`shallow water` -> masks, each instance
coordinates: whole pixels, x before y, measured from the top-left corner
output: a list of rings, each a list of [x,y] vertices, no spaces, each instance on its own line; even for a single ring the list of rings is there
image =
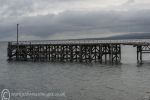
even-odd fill
[[[148,55],[144,56],[145,62],[141,65],[137,64],[136,57],[136,48],[129,46],[122,46],[122,64],[118,65],[113,65],[106,64],[108,65],[100,64],[89,64],[69,63],[65,63],[35,62],[37,63],[31,62],[7,62],[7,43],[0,43],[0,91],[4,89],[8,89],[12,92],[32,91],[33,92],[46,92],[53,91],[57,92],[61,91],[65,93],[65,96],[35,97],[11,97],[11,100],[148,100],[150,93],[150,59]]]

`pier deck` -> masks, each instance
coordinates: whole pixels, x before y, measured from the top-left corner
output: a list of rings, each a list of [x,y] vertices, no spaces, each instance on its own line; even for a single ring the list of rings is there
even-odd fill
[[[8,60],[27,61],[42,61],[57,62],[55,61],[64,62],[84,62],[89,63],[93,62],[106,63],[108,62],[113,63],[120,63],[121,59],[121,45],[129,45],[133,46],[137,48],[137,61],[141,63],[143,59],[142,60],[142,55],[146,53],[150,53],[150,40],[140,40],[135,39],[133,40],[58,40],[38,41],[27,41],[11,42],[8,43]]]

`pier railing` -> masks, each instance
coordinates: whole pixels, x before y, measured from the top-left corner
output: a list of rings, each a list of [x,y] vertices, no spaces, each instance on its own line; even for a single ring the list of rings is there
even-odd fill
[[[138,44],[149,45],[150,43],[150,39],[128,39],[124,40],[42,40],[28,41],[19,41],[19,44],[99,44],[100,43],[105,44],[103,43],[108,44],[120,44],[131,45]],[[12,41],[11,44],[13,45],[14,43],[14,45],[18,43],[16,41]]]

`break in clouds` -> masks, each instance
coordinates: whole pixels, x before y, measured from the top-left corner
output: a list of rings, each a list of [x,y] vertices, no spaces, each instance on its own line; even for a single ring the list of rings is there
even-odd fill
[[[113,36],[118,35],[137,33],[142,33],[142,34],[150,32],[150,9],[149,4],[150,6],[150,1],[146,0],[89,0],[0,0],[0,40],[15,40],[16,34],[16,24],[18,23],[20,24],[19,29],[19,36],[20,40],[43,39],[56,39],[79,38],[97,38]]]

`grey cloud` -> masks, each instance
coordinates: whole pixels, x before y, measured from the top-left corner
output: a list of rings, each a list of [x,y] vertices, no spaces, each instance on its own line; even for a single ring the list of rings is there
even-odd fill
[[[37,1],[33,0],[0,0],[0,9],[1,9],[0,13],[0,17],[6,16],[8,17],[12,16],[16,17],[19,16],[26,15],[34,13],[38,13],[38,11],[42,11],[42,10],[44,11],[45,9],[49,10],[51,10],[46,8],[49,8],[54,9],[63,8],[62,6],[61,8],[61,4],[65,3],[67,4],[73,2],[77,2],[81,0],[74,1],[76,0],[35,0]],[[55,7],[56,5],[56,8]]]
[[[0,2],[3,2],[1,3],[0,4],[1,13],[0,11],[0,17],[6,16],[10,17],[8,16],[16,16],[23,15],[30,12],[34,10],[33,4],[32,0],[0,0]]]
[[[124,4],[131,4],[135,2],[135,0],[126,0],[128,1]]]
[[[148,10],[143,10],[139,11],[122,11],[124,12],[116,11],[68,11],[61,13],[57,15],[53,15],[51,14],[44,16],[27,17],[15,19],[12,21],[9,19],[0,24],[0,38],[9,37],[13,36],[16,32],[16,24],[20,22],[20,34],[29,35],[40,36],[38,37],[44,38],[50,36],[54,34],[68,33],[70,32],[75,34],[77,35],[79,34],[76,34],[81,32],[82,35],[82,31],[87,31],[96,30],[97,33],[102,34],[100,33],[111,32],[115,33],[130,32],[149,32],[150,30],[150,11]]]

